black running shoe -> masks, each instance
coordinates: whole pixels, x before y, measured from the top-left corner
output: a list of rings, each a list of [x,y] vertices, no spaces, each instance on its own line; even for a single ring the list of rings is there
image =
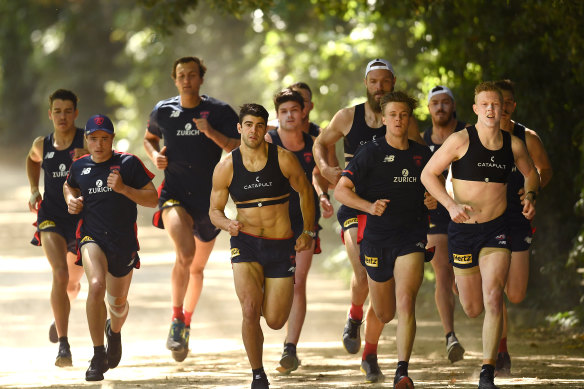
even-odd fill
[[[385,377],[379,367],[376,353],[367,355],[365,360],[362,360],[360,370],[366,374],[366,382],[370,383],[383,382]]]
[[[172,356],[175,361],[180,362],[184,361],[188,355],[189,351],[190,326],[186,326],[183,332],[183,337],[185,346],[182,350],[178,351],[173,351],[171,352]]]
[[[296,351],[295,347],[292,347],[284,345],[284,349],[280,361],[280,365],[275,369],[282,374],[289,374],[293,371],[297,370],[300,364]]]
[[[109,368],[113,369],[113,368],[117,367],[121,359],[122,354],[121,333],[114,333],[111,329],[111,319],[107,319],[105,328],[105,332],[107,340],[107,347],[106,351],[108,364]]]
[[[72,366],[72,356],[69,345],[67,344],[61,344],[60,343],[57,358],[56,356],[55,366],[60,367],[68,367]]]
[[[510,376],[511,374],[510,370],[511,368],[511,364],[510,355],[506,352],[500,352],[497,356],[495,371],[495,376],[503,377],[506,376]]]
[[[86,381],[100,381],[104,379],[103,375],[109,368],[107,360],[107,356],[105,354],[95,354],[92,359],[89,367],[86,373]]]
[[[167,349],[172,351],[179,352],[183,351],[185,347],[185,343],[184,334],[185,326],[184,322],[176,318],[172,321],[166,344]]]
[[[343,331],[343,345],[347,352],[351,354],[355,354],[359,352],[361,345],[360,328],[362,321],[353,319],[349,316]]]
[[[490,370],[484,367],[481,369],[479,381],[478,389],[500,389],[494,383],[494,370],[492,366],[491,365]]]
[[[395,378],[394,379],[394,389],[414,389],[414,385],[412,380],[407,376],[400,376],[396,374]]]
[[[270,384],[265,375],[258,378],[254,378],[251,384],[251,389],[269,389]]]
[[[50,326],[49,331],[49,339],[51,343],[58,343],[58,334],[56,329],[56,325],[54,321],[53,321]]]

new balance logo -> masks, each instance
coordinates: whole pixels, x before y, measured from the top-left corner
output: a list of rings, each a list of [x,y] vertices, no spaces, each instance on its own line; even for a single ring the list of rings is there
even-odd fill
[[[179,117],[180,113],[180,111],[176,110],[175,110],[171,112],[170,117],[171,118],[175,118]]]
[[[395,158],[394,155],[388,155],[384,158],[383,162],[393,162]]]
[[[47,152],[47,153],[44,158],[46,159],[50,159],[53,158],[54,154],[54,152],[50,151],[52,152]]]
[[[88,168],[84,168],[81,173],[81,175],[86,175],[90,173],[91,169],[91,167],[86,167]]]

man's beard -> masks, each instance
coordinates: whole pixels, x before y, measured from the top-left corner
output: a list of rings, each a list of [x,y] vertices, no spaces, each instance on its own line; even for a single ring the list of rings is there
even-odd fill
[[[452,113],[448,116],[444,116],[441,118],[437,118],[436,120],[436,124],[440,126],[443,126],[447,124],[451,121],[453,117],[453,113]],[[441,111],[436,112],[439,113],[445,113],[447,112]]]
[[[374,112],[379,113],[381,112],[381,107],[380,102],[381,98],[379,101],[375,99],[375,95],[374,94],[370,94],[368,90],[367,91],[367,100],[371,108],[372,108]],[[380,96],[383,96],[383,93],[381,93]]]

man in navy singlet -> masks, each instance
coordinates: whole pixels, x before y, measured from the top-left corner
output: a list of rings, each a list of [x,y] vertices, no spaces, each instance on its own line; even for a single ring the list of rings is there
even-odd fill
[[[386,127],[386,135],[370,142],[361,147],[343,172],[340,180],[335,189],[335,198],[345,205],[358,210],[366,215],[364,234],[360,249],[360,261],[367,273],[371,305],[381,325],[370,328],[365,334],[366,342],[360,369],[366,374],[366,382],[381,382],[385,378],[379,367],[377,357],[377,346],[384,324],[392,320],[396,313],[398,318],[396,338],[398,363],[394,379],[394,388],[413,388],[412,380],[408,376],[408,366],[415,336],[415,304],[417,293],[422,282],[425,257],[426,237],[428,228],[427,209],[425,205],[425,190],[420,180],[420,173],[432,154],[428,148],[408,139],[407,128],[417,101],[402,92],[391,92],[382,97],[381,102],[383,123]]]
[[[239,145],[237,130],[237,113],[227,104],[206,95],[200,95],[200,89],[207,69],[198,57],[184,57],[176,60],[173,65],[172,76],[179,95],[157,103],[150,116],[144,140],[145,150],[158,169],[164,170],[164,181],[159,189],[159,211],[154,214],[153,224],[160,228],[165,228],[175,246],[176,258],[171,274],[172,321],[166,345],[175,360],[181,362],[187,357],[191,318],[203,288],[203,272],[219,231],[209,220],[209,199],[213,169],[220,159],[222,151],[229,152]],[[160,148],[160,142],[164,137],[164,147]]]
[[[511,262],[505,291],[510,303],[520,303],[525,297],[529,273],[529,250],[532,239],[532,229],[531,222],[522,215],[522,204],[524,180],[520,172],[514,167],[511,173],[507,190],[507,217],[510,228],[511,256]],[[503,109],[501,121],[501,129],[515,135],[525,143],[528,152],[540,176],[540,189],[546,186],[551,179],[553,172],[550,162],[542,142],[536,132],[527,128],[511,119],[516,107],[514,87],[510,80],[500,80],[495,83],[501,89],[503,96]],[[511,362],[507,347],[508,322],[506,305],[504,303],[503,328],[498,351],[495,376],[510,375]]]
[[[270,386],[262,364],[263,336],[259,320],[262,315],[270,328],[279,329],[286,323],[293,303],[294,289],[295,253],[313,248],[314,226],[314,203],[313,190],[296,156],[291,152],[265,141],[268,114],[263,106],[255,104],[244,104],[240,110],[238,130],[241,134],[241,145],[220,162],[215,168],[211,196],[210,218],[215,225],[231,234],[231,258],[236,292],[242,308],[242,337],[252,370],[252,389],[266,389]],[[304,229],[295,240],[289,210],[290,187],[298,194]],[[237,208],[237,216],[233,219],[226,218],[225,207],[230,195]]]
[[[317,192],[322,193],[326,192],[329,182],[320,177],[313,179],[315,171],[315,164],[312,152],[313,137],[303,131],[301,126],[302,122],[303,108],[305,102],[301,94],[291,89],[285,89],[274,96],[274,102],[279,123],[278,130],[270,130],[266,135],[266,141],[284,148],[295,154],[309,182],[322,184],[312,191],[314,197],[315,219],[315,226],[311,229],[318,235],[318,221],[320,217],[320,210],[319,203],[323,205],[323,209],[327,212],[328,217],[332,216],[332,206],[327,198],[322,197],[320,202]],[[312,261],[315,245],[308,250],[296,252],[296,267],[294,281],[294,296],[292,308],[288,320],[286,337],[284,343],[284,348],[278,369],[282,374],[287,374],[297,369],[299,364],[296,350],[306,313],[306,282]],[[303,222],[298,194],[292,190],[290,195],[289,212],[295,239],[303,232]]]
[[[465,350],[459,342],[454,332],[454,314],[455,298],[453,290],[454,278],[453,268],[448,259],[448,251],[447,230],[450,219],[448,212],[441,204],[437,204],[437,208],[429,211],[430,227],[428,233],[428,247],[435,247],[435,253],[431,263],[436,277],[435,294],[435,300],[446,338],[447,358],[453,363],[463,358]],[[454,97],[451,90],[445,86],[437,86],[432,88],[428,96],[428,107],[432,121],[432,126],[425,130],[423,134],[423,139],[433,153],[437,151],[448,136],[465,128],[467,124],[456,119],[455,112],[456,107]],[[443,177],[446,178],[448,171],[446,170]]]
[[[86,373],[86,381],[99,381],[104,379],[103,373],[119,364],[122,355],[121,330],[127,318],[129,307],[127,298],[134,268],[140,267],[136,220],[137,216],[137,204],[154,208],[158,201],[156,189],[151,181],[153,176],[137,157],[131,154],[113,151],[114,128],[110,119],[102,114],[90,117],[85,127],[86,141],[90,154],[73,162],[63,190],[69,213],[81,216],[77,230],[78,248],[78,264],[82,265],[88,280],[89,289],[86,305],[88,326],[95,352]],[[107,340],[107,351],[104,345],[104,327]],[[108,300],[109,310],[105,308],[104,298]]]
[[[342,169],[338,166],[330,165],[329,149],[340,139],[344,138],[344,148],[345,166],[348,164],[358,147],[372,140],[385,135],[386,129],[382,122],[380,100],[383,95],[393,90],[396,80],[394,69],[388,61],[378,58],[369,62],[366,68],[364,83],[366,87],[367,101],[352,107],[342,109],[337,112],[329,124],[316,139],[313,150],[316,163],[321,173],[332,185],[336,185],[341,175]],[[363,228],[359,223],[360,212],[345,206],[341,206],[336,214],[342,230],[342,237],[353,271],[351,282],[351,305],[342,337],[343,344],[347,352],[357,354],[361,346],[360,327],[363,322],[363,307],[368,295],[367,275],[359,260],[359,244],[362,238]],[[409,138],[423,144],[416,122],[412,117],[408,129]],[[374,312],[367,312],[366,316],[367,325],[382,326]]]
[[[82,269],[75,265],[76,255],[75,231],[78,219],[77,215],[69,215],[63,196],[63,185],[73,160],[86,153],[84,145],[83,130],[75,127],[75,120],[78,115],[77,105],[78,99],[74,93],[68,90],[60,89],[50,95],[48,115],[53,125],[53,132],[49,135],[36,138],[26,158],[26,167],[31,193],[28,209],[37,214],[37,230],[31,243],[42,247],[52,269],[52,287],[50,299],[54,320],[49,329],[49,340],[54,343],[60,342],[55,365],[59,367],[72,366],[72,357],[68,340],[68,326],[71,301],[76,298],[80,290],[80,280],[83,274]],[[44,172],[44,196],[40,195],[39,184],[41,168]]]
[[[480,374],[479,389],[496,389],[494,382],[494,372],[502,325],[503,295],[510,262],[508,227],[504,214],[507,204],[507,184],[513,163],[525,178],[524,190],[526,194],[522,211],[525,218],[532,219],[535,214],[534,198],[539,184],[539,176],[521,140],[501,130],[500,126],[503,98],[500,89],[492,82],[484,82],[475,87],[475,103],[472,108],[477,115],[477,124],[449,136],[439,150],[435,152],[422,173],[422,181],[428,190],[448,211],[452,221],[448,228],[449,257],[453,266],[461,304],[468,317],[477,317],[484,309],[483,336],[483,364]],[[451,164],[454,199],[448,195],[442,181],[444,171]]]

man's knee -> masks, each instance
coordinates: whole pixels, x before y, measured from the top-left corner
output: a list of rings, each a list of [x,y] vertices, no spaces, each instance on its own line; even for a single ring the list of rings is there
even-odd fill
[[[106,291],[105,280],[100,279],[96,278],[92,278],[94,279],[88,280],[88,297],[90,297],[98,299],[103,300]]]
[[[59,267],[61,268],[54,269],[53,272],[53,278],[54,284],[58,286],[60,288],[65,288],[68,286],[69,280],[69,275],[67,267]]]
[[[502,288],[493,288],[486,293],[484,304],[486,309],[495,314],[499,314],[502,310],[503,292]]]
[[[110,312],[114,317],[122,318],[126,316],[128,312],[129,308],[129,304],[126,296],[120,297],[116,297],[111,295],[107,292],[107,300],[110,308]]]
[[[376,316],[381,322],[385,324],[390,322],[395,317],[394,312],[388,311],[376,310],[375,312]]]
[[[267,324],[271,329],[278,330],[282,328],[285,324],[287,322],[288,316],[282,313],[278,313],[280,314],[276,314],[266,315],[265,318]]]

